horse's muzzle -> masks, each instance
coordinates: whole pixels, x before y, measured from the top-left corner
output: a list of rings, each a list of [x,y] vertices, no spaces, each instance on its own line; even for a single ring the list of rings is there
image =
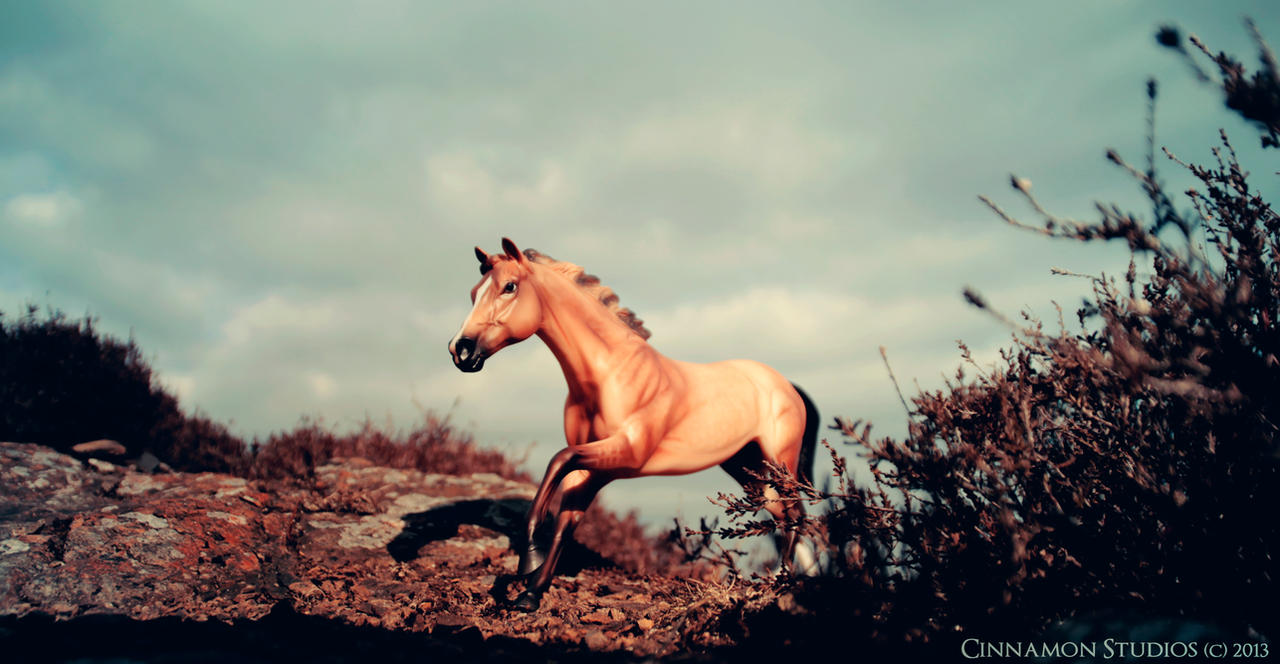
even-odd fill
[[[455,366],[463,372],[477,372],[482,369],[486,355],[477,348],[476,340],[468,337],[460,337],[451,344],[451,353]]]

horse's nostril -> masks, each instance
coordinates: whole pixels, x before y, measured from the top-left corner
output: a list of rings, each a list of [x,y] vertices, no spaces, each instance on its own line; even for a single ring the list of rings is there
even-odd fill
[[[466,337],[461,337],[456,340],[454,347],[459,361],[466,361],[475,354],[476,348],[476,340]]]

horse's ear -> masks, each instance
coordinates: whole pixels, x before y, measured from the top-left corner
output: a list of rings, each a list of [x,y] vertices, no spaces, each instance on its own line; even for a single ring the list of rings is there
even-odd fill
[[[502,240],[502,244],[504,251],[508,257],[516,260],[521,263],[525,262],[526,258],[523,254],[510,239],[504,237]]]
[[[485,274],[492,269],[492,264],[490,260],[490,256],[479,247],[475,246],[475,252],[476,256],[480,263],[480,274]]]

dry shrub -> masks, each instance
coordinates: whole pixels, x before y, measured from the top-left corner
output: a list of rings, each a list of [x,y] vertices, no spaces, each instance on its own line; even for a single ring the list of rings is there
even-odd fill
[[[318,465],[337,456],[360,456],[382,465],[449,474],[488,472],[526,481],[530,478],[518,469],[521,460],[508,460],[502,453],[477,447],[469,434],[459,431],[445,418],[428,413],[419,427],[403,433],[384,430],[367,421],[358,431],[340,435],[306,419],[293,431],[273,435],[264,443],[250,446],[217,423],[201,415],[184,414],[176,398],[160,385],[140,349],[133,341],[123,342],[98,331],[92,318],[70,322],[62,312],[50,311],[43,316],[31,305],[23,316],[10,322],[0,314],[0,440],[39,443],[67,452],[78,443],[105,438],[120,441],[133,457],[148,452],[177,470],[225,472],[263,478],[306,477]]]
[[[1253,21],[1247,18],[1245,23],[1259,49],[1260,68],[1251,78],[1245,66],[1234,57],[1223,52],[1215,54],[1193,34],[1187,38],[1195,48],[1209,58],[1217,68],[1220,77],[1215,83],[1223,91],[1225,105],[1245,119],[1257,125],[1260,132],[1262,147],[1280,147],[1280,69],[1274,53],[1267,45]],[[1212,76],[1205,71],[1182,43],[1180,31],[1170,25],[1158,30],[1157,42],[1181,54],[1200,80],[1206,82],[1213,81]]]
[[[317,467],[336,457],[361,457],[381,466],[419,470],[425,472],[454,475],[477,473],[493,473],[509,479],[530,481],[529,475],[518,468],[522,460],[512,461],[499,451],[483,449],[475,444],[471,435],[454,427],[447,418],[428,412],[417,427],[405,432],[379,427],[368,419],[355,431],[339,435],[317,422],[305,419],[293,430],[272,435],[263,443],[256,443],[249,475],[263,479],[310,478]]]
[[[588,510],[574,537],[578,542],[624,569],[636,573],[708,579],[718,575],[717,568],[689,554],[681,547],[681,539],[674,535],[679,529],[665,533],[657,533],[641,524],[634,509],[621,516],[595,503]]]
[[[1135,256],[1123,278],[1092,277],[1093,299],[1078,312],[1081,332],[1049,331],[1027,314],[1019,324],[992,313],[1015,329],[1012,345],[989,372],[969,360],[942,389],[912,398],[909,432],[904,440],[870,438],[868,425],[838,419],[835,428],[864,451],[875,481],[857,487],[836,453],[836,487],[826,492],[793,485],[782,491],[787,500],[825,501],[827,511],[800,524],[825,552],[822,576],[790,586],[813,615],[792,625],[819,640],[852,635],[873,640],[944,641],[966,636],[1025,639],[1061,619],[1103,609],[1212,621],[1238,633],[1275,633],[1280,624],[1274,558],[1280,550],[1280,524],[1269,511],[1280,504],[1280,323],[1280,216],[1251,188],[1223,131],[1213,166],[1188,165],[1169,155],[1200,182],[1188,193],[1193,209],[1179,214],[1156,178],[1154,147],[1141,171],[1110,151],[1107,157],[1140,183],[1154,208],[1150,221],[1103,204],[1095,223],[1062,218],[1045,211],[1022,178],[1012,184],[1043,219],[1026,225],[983,198],[1005,222],[1053,237],[1086,242],[1117,240],[1127,243]],[[1265,147],[1275,147],[1275,118],[1280,117],[1280,82],[1269,50],[1261,42],[1264,72],[1251,79],[1227,55],[1211,56],[1221,69],[1229,106],[1261,126]],[[726,537],[746,536],[773,528],[766,522],[748,522],[719,530]],[[741,521],[761,506],[750,496],[726,504]],[[991,311],[979,294],[965,291],[972,305]],[[1181,48],[1164,30],[1160,42]],[[1148,86],[1154,110],[1155,82]]]
[[[104,438],[120,441],[134,457],[148,451],[177,469],[241,472],[247,463],[244,443],[229,433],[226,428],[199,415],[192,416],[181,413],[177,401],[160,386],[135,342],[122,342],[98,332],[92,318],[69,322],[63,313],[51,310],[41,317],[36,306],[29,306],[23,317],[7,322],[0,312],[0,440],[40,443],[65,452],[78,443]]]

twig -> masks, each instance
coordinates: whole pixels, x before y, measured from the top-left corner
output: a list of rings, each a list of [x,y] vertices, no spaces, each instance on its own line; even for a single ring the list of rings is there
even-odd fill
[[[905,399],[901,390],[899,384],[887,358],[886,347],[881,344],[879,351],[885,366],[888,372],[898,397],[909,419],[913,414]]]
[[[1079,273],[1056,267],[1050,267],[1051,274],[1063,276],[1069,276],[1083,278],[1093,281],[1097,281],[1098,277],[1090,275]]]

